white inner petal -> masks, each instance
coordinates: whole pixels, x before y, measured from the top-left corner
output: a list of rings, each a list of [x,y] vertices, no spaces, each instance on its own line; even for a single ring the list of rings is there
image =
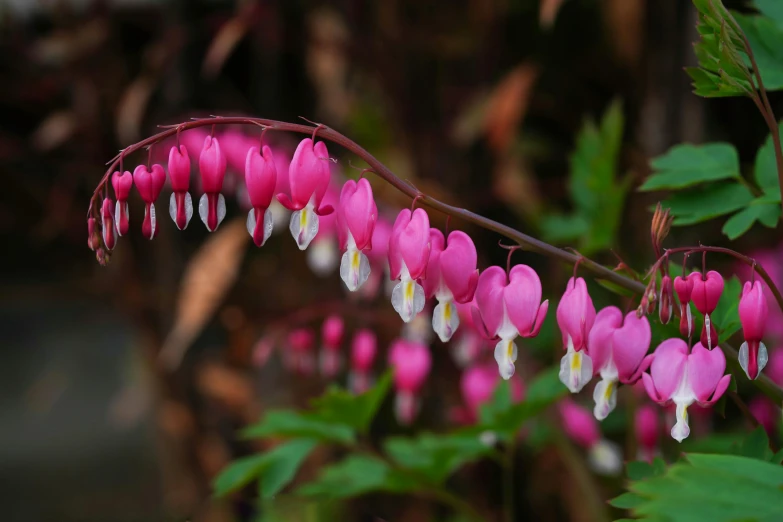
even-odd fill
[[[353,292],[357,290],[366,282],[370,275],[371,269],[369,260],[365,254],[357,249],[352,235],[348,231],[347,249],[342,256],[340,264],[340,276],[349,291]]]
[[[433,311],[432,324],[433,329],[443,343],[448,342],[459,327],[460,322],[456,308],[450,298],[441,301],[438,297],[439,302]]]
[[[319,227],[319,220],[317,215],[314,211],[314,206],[312,202],[300,210],[294,211],[291,215],[289,229],[300,250],[305,250],[318,233]]]
[[[604,377],[595,386],[593,394],[593,398],[595,402],[594,413],[595,418],[600,421],[604,420],[616,407],[617,385],[617,380]]]
[[[567,354],[562,357],[561,362],[559,376],[562,383],[573,393],[578,393],[590,380],[593,374],[592,359],[583,351],[575,351],[571,337],[569,335],[568,340]]]
[[[394,288],[392,292],[392,305],[405,323],[409,322],[418,314],[423,310],[425,302],[425,294],[423,288],[415,280],[411,279],[409,271],[403,261],[402,263],[400,281]]]
[[[589,450],[588,457],[588,463],[590,468],[598,474],[611,476],[618,475],[622,469],[623,465],[622,449],[614,442],[602,439]]]
[[[337,266],[339,253],[337,242],[332,236],[327,237],[320,237],[315,240],[307,250],[306,257],[309,268],[317,275],[321,277],[325,277],[333,272]]]
[[[498,365],[499,373],[503,379],[507,380],[511,378],[515,371],[514,363],[517,359],[518,351],[516,344],[513,342],[514,338],[502,339],[496,344],[494,351],[494,356]]]

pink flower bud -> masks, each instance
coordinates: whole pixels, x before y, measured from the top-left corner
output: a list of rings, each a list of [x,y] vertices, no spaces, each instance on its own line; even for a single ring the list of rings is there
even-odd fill
[[[616,392],[618,381],[628,385],[638,381],[643,373],[651,364],[653,356],[646,356],[651,340],[651,330],[647,316],[637,317],[635,311],[625,315],[616,307],[611,306],[603,309],[597,314],[594,324],[588,336],[592,363],[596,373],[600,373],[602,380],[596,385],[593,395],[596,404],[594,411],[596,419],[603,421],[616,406]]]
[[[378,213],[370,183],[362,177],[358,182],[349,179],[344,185],[340,194],[340,200],[337,215],[337,224],[340,247],[344,252],[341,259],[340,268],[340,276],[350,291],[356,291],[365,283],[370,274],[370,261],[365,253],[372,249],[372,240]]]
[[[425,301],[424,289],[416,280],[424,276],[426,269],[431,247],[429,220],[427,212],[420,208],[411,213],[410,209],[403,209],[399,214],[394,224],[389,244],[389,260],[391,279],[401,281],[394,288],[392,295],[392,303],[394,308],[405,322],[409,322],[423,309]]]
[[[142,232],[145,238],[152,240],[157,232],[157,224],[154,203],[160,194],[166,179],[165,171],[162,166],[158,164],[154,164],[150,169],[143,165],[137,166],[133,174],[133,181],[145,204],[145,211],[144,220],[142,224]]]
[[[753,416],[764,428],[767,433],[770,437],[775,436],[779,429],[781,421],[781,409],[773,402],[768,398],[764,396],[757,396],[750,399],[748,403],[748,408]]]
[[[344,331],[344,324],[343,319],[336,315],[332,315],[325,320],[322,326],[322,338],[324,345],[332,349],[339,349],[341,344]]]
[[[475,293],[477,308],[473,307],[473,319],[476,326],[487,338],[499,337],[500,341],[496,344],[494,353],[500,374],[505,379],[509,379],[515,371],[514,363],[517,357],[517,347],[514,342],[518,335],[525,338],[537,336],[544,321],[549,304],[547,300],[541,303],[542,291],[540,280],[536,272],[529,266],[520,264],[513,267],[507,279],[505,270],[497,266],[489,267],[480,274]]]
[[[659,294],[659,318],[662,324],[668,324],[672,316],[673,302],[673,289],[672,280],[668,274],[662,277],[660,293]]]
[[[593,374],[593,364],[587,348],[588,338],[596,317],[596,311],[588,292],[586,284],[583,278],[572,278],[568,281],[566,290],[557,308],[557,321],[562,334],[564,348],[568,351],[561,360],[560,379],[572,393],[577,393],[588,383]]]
[[[100,236],[96,229],[96,220],[93,216],[87,219],[88,227],[88,247],[94,251],[100,247]]]
[[[313,354],[315,337],[313,331],[307,328],[300,328],[291,331],[288,336],[288,349],[285,353],[286,366],[292,371],[305,375],[312,375],[315,370],[315,359]]]
[[[116,231],[114,227],[114,208],[113,201],[109,198],[104,198],[102,205],[102,228],[103,242],[108,250],[112,250],[116,245]]]
[[[645,404],[636,411],[634,422],[635,435],[639,443],[641,460],[652,462],[658,447],[659,437],[661,426],[658,413],[654,407],[649,404]]]
[[[172,219],[180,230],[184,230],[192,217],[193,211],[192,199],[189,191],[191,163],[186,146],[183,144],[178,147],[174,146],[170,149],[168,165],[169,173],[169,177],[173,191],[169,203],[169,212]]]
[[[129,218],[128,205],[127,201],[129,197],[131,188],[133,184],[133,178],[129,170],[122,173],[117,171],[112,174],[112,184],[117,202],[115,212],[115,223],[119,236],[127,234],[129,227]]]
[[[767,363],[768,357],[766,346],[761,342],[768,317],[768,307],[761,283],[757,281],[752,285],[749,281],[744,284],[738,310],[745,340],[739,351],[739,362],[749,379],[756,379]]]
[[[598,443],[601,439],[600,431],[597,423],[589,411],[569,399],[564,399],[559,402],[558,406],[564,430],[567,436],[578,445],[586,449],[589,449]]]
[[[249,211],[247,221],[247,228],[256,246],[262,246],[271,235],[273,228],[273,217],[269,209],[277,181],[277,173],[272,151],[267,145],[260,152],[258,147],[252,147],[247,151],[245,165],[245,181],[250,202],[253,208]]]
[[[695,402],[702,406],[711,405],[721,397],[730,383],[731,375],[725,375],[725,358],[721,350],[708,350],[698,343],[693,348],[689,355],[687,343],[680,339],[669,339],[660,344],[655,351],[649,374],[643,374],[643,382],[649,396],[654,401],[664,405],[674,402],[676,406],[676,415],[677,421],[671,432],[672,437],[680,442],[689,435],[687,408]]]
[[[501,382],[497,370],[493,364],[483,364],[471,367],[465,370],[462,374],[460,382],[460,387],[463,399],[473,417],[477,419],[480,406],[488,402],[492,397],[499,383]],[[521,379],[517,377],[510,381],[511,386],[512,398],[514,402],[521,402],[524,397],[524,386]]]
[[[394,384],[397,391],[395,403],[395,411],[399,422],[403,424],[411,424],[418,410],[418,396],[431,367],[431,357],[429,349],[426,345],[416,342],[399,339],[392,343],[389,354],[389,361],[393,369]]]
[[[225,217],[226,211],[225,200],[221,192],[226,171],[226,159],[222,152],[217,138],[206,136],[199,160],[199,165],[203,194],[199,202],[199,214],[202,221],[210,232],[215,231]]]
[[[716,271],[709,271],[705,276],[697,272],[692,273],[687,277],[693,283],[693,288],[692,299],[696,307],[705,317],[704,324],[701,335],[701,343],[710,350],[718,344],[718,337],[716,329],[712,323],[710,316],[714,311],[717,305],[724,288],[724,281],[722,276]]]
[[[693,289],[693,281],[688,277],[677,276],[674,281],[674,288],[677,294],[680,305],[680,333],[685,337],[690,337],[693,330],[693,319],[690,307],[690,303]]]
[[[350,388],[356,393],[362,393],[368,390],[370,386],[371,374],[373,364],[377,351],[377,340],[375,335],[370,329],[361,329],[355,333],[352,343],[351,354],[351,371],[349,376]]]

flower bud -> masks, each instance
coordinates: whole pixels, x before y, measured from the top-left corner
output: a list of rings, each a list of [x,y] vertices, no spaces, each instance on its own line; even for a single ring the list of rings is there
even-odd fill
[[[663,276],[661,283],[661,287],[659,295],[659,318],[662,324],[668,324],[672,316],[673,302],[673,294],[672,281],[669,275],[667,274]]]

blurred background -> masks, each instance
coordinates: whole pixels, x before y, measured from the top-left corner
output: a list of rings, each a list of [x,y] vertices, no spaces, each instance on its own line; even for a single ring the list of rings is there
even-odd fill
[[[683,141],[727,140],[737,145],[743,160],[751,158],[768,132],[747,99],[704,100],[694,96],[682,67],[694,64],[695,11],[686,0],[385,0],[381,3],[355,0],[0,0],[0,230],[3,236],[0,284],[0,504],[8,521],[246,520],[254,511],[250,499],[211,500],[211,479],[230,460],[257,449],[234,434],[270,406],[303,406],[332,380],[294,376],[271,350],[291,327],[309,326],[317,331],[326,312],[343,315],[348,331],[371,325],[383,346],[399,335],[401,324],[384,294],[362,302],[346,298],[336,273],[312,268],[284,230],[260,250],[247,241],[243,209],[232,200],[222,229],[210,238],[197,219],[181,234],[167,217],[152,244],[139,235],[141,202],[135,193],[131,200],[132,233],[121,239],[108,267],[100,267],[86,244],[87,203],[109,160],[121,148],[159,131],[156,125],[176,123],[195,116],[243,114],[294,122],[303,117],[326,124],[350,137],[426,193],[561,245],[574,246],[608,264],[616,263],[609,246],[642,271],[653,260],[647,232],[654,198],[634,192],[652,157]],[[614,177],[626,180],[613,223],[595,224],[569,191],[576,163],[570,159],[587,121],[599,121],[614,100],[617,108],[611,131],[620,134],[610,165]],[[571,476],[554,453],[521,455],[519,506],[535,520],[579,520],[579,500],[564,492]],[[449,409],[459,402],[459,368],[440,341],[433,342],[434,370],[425,392],[421,425],[435,430],[450,423]],[[382,498],[356,502],[332,520],[430,520],[434,507],[420,501]],[[514,259],[539,269],[547,298],[559,293],[571,270],[539,256],[519,252]],[[449,226],[469,231],[479,248],[480,266],[506,262],[497,236],[452,220]],[[560,358],[558,334],[550,320],[528,356],[546,364]],[[410,201],[373,179],[377,197],[390,218]],[[480,504],[497,502],[491,465],[469,471],[490,485],[474,494]],[[361,162],[333,145],[337,176],[357,177]],[[678,241],[721,242],[719,224],[678,235]],[[174,370],[161,365],[158,353],[174,341],[186,355]],[[298,137],[268,134],[270,141],[290,154]],[[328,454],[308,460],[301,477],[313,477]],[[386,417],[373,430],[400,431],[385,405]],[[739,249],[769,238],[771,232],[748,233]],[[445,218],[431,211],[433,226],[445,227]],[[131,168],[147,159],[141,155],[124,160]]]

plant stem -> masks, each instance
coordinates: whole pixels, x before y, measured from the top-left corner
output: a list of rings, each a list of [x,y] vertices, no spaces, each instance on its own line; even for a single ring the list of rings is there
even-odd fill
[[[510,227],[465,209],[452,206],[424,194],[411,184],[401,179],[366,150],[342,134],[327,127],[296,124],[267,119],[244,117],[211,117],[191,121],[172,126],[161,132],[126,148],[108,163],[108,168],[95,190],[89,204],[88,217],[98,217],[99,207],[98,203],[102,191],[107,184],[112,173],[118,166],[122,158],[139,150],[156,144],[183,131],[198,127],[220,125],[253,125],[265,130],[277,130],[317,136],[337,144],[364,160],[371,168],[374,173],[404,194],[435,210],[497,233],[517,243],[524,248],[571,265],[578,263],[598,277],[638,294],[644,294],[646,287],[642,282],[633,280],[581,255],[564,250],[532,237]],[[783,390],[763,373],[753,383],[778,403],[783,402]],[[759,265],[755,265],[756,271],[769,284],[783,308],[783,300],[768,275]],[[719,345],[728,358],[737,360],[738,352],[726,343]],[[742,256],[730,250],[717,247],[699,247],[711,251],[729,253],[736,256]],[[682,249],[674,249],[669,252],[695,250],[690,247]]]
[[[433,489],[422,492],[422,496],[428,497],[450,507],[456,512],[478,522],[485,520],[485,518],[468,503],[459,497],[444,489]]]

